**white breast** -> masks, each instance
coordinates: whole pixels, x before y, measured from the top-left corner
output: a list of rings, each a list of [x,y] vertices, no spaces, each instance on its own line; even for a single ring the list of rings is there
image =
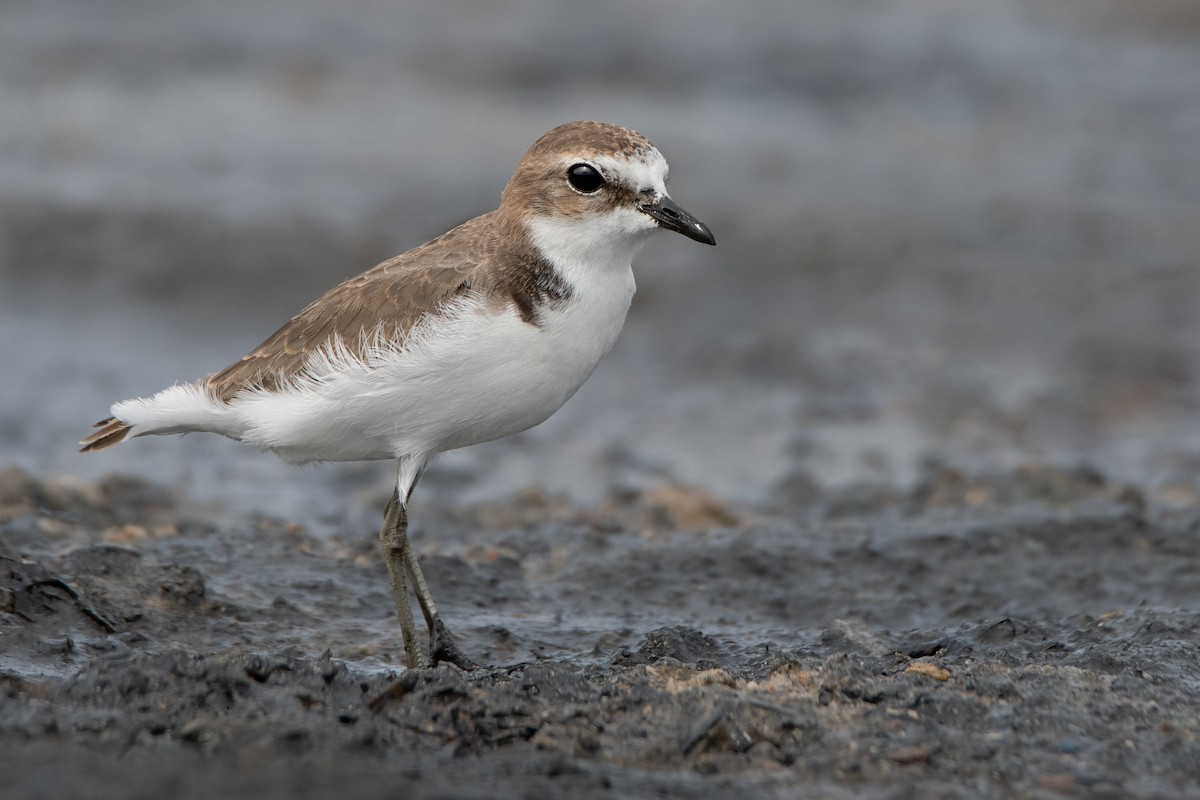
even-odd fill
[[[571,299],[560,308],[549,309],[540,314],[537,326],[522,321],[514,309],[488,324],[488,329],[481,337],[485,358],[468,357],[474,376],[464,389],[477,393],[477,401],[464,403],[463,414],[444,434],[437,450],[448,450],[516,433],[543,422],[568,400],[591,374],[602,357],[612,348],[623,324],[634,289],[632,271],[627,269],[625,279],[613,286],[575,286]]]
[[[635,288],[629,261],[622,266],[606,264],[600,269],[571,267],[561,270],[572,292],[569,300],[541,312],[536,325],[522,320],[515,306],[500,309],[480,297],[468,298],[446,313],[422,322],[401,348],[382,346],[361,358],[333,347],[309,365],[312,378],[277,392],[248,392],[233,399],[228,408],[237,420],[237,438],[295,462],[358,460],[425,456],[513,434],[543,422],[574,394],[617,340]]]

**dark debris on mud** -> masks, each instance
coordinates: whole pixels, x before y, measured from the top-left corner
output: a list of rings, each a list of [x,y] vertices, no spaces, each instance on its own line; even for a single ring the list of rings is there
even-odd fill
[[[449,667],[407,673],[395,666],[398,647],[377,641],[390,612],[379,566],[370,548],[311,537],[298,526],[256,519],[230,531],[206,524],[182,498],[149,484],[115,477],[95,485],[36,478],[14,469],[0,473],[0,747],[6,797],[355,797],[728,796],[846,797],[1181,796],[1200,791],[1200,632],[1200,587],[1194,567],[1200,519],[1195,507],[1158,511],[1131,487],[1112,486],[1092,471],[1034,467],[982,478],[935,468],[911,493],[866,489],[820,492],[774,509],[735,509],[685,487],[657,487],[586,511],[533,492],[501,505],[440,514],[447,533],[425,557],[468,647],[496,663],[517,663],[466,674]],[[573,631],[552,655],[536,658],[545,641],[528,611],[542,604],[563,615],[553,624]],[[614,630],[571,622],[589,610]],[[491,621],[472,626],[470,608],[486,608]]]

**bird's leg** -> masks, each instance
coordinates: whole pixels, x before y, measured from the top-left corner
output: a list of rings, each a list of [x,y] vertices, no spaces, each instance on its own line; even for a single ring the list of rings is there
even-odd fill
[[[420,567],[415,553],[406,541],[404,548],[404,558],[408,573],[412,580],[415,594],[429,629],[430,641],[430,661],[434,665],[440,662],[450,663],[465,671],[478,669],[479,665],[466,656],[458,647],[449,631],[441,619]]]
[[[422,655],[418,644],[409,594],[405,551],[410,549],[407,538],[407,512],[405,506],[399,502],[399,491],[392,495],[385,510],[384,521],[379,534],[381,548],[388,571],[395,603],[401,624],[407,667],[413,669],[423,666]]]
[[[397,478],[397,488],[389,502],[387,514],[397,516],[396,522],[389,526],[385,518],[385,527],[388,531],[384,549],[398,609],[402,618],[406,652],[411,666],[415,663],[413,653],[417,651],[407,588],[409,578],[428,627],[430,639],[429,665],[434,667],[440,662],[450,663],[466,671],[477,669],[478,665],[462,653],[440,617],[415,553],[407,537],[407,503],[428,462],[401,458]]]

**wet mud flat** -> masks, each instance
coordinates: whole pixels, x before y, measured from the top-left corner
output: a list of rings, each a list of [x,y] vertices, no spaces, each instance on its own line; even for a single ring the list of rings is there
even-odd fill
[[[698,490],[666,483],[612,496],[594,509],[529,490],[508,502],[455,509],[425,506],[415,540],[445,614],[469,654],[497,666],[469,674],[450,668],[405,672],[383,569],[368,531],[316,537],[294,522],[250,516],[212,523],[210,510],[153,483],[114,476],[95,483],[35,476],[13,468],[0,473],[0,748],[6,797],[545,797],[901,797],[1176,797],[1200,793],[1199,580],[1194,569],[1200,514],[1194,501],[1150,502],[1137,487],[1115,485],[1092,470],[1031,467],[978,476],[932,466],[910,491],[861,486],[830,492],[793,479],[762,507],[736,507]]]

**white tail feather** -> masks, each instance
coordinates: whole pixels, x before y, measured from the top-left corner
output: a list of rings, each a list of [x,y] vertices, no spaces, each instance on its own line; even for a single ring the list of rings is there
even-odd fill
[[[193,432],[211,432],[240,439],[241,427],[227,405],[214,398],[202,387],[196,384],[182,384],[169,387],[149,397],[131,399],[113,404],[111,411],[113,416],[131,426],[130,436],[170,434]]]

